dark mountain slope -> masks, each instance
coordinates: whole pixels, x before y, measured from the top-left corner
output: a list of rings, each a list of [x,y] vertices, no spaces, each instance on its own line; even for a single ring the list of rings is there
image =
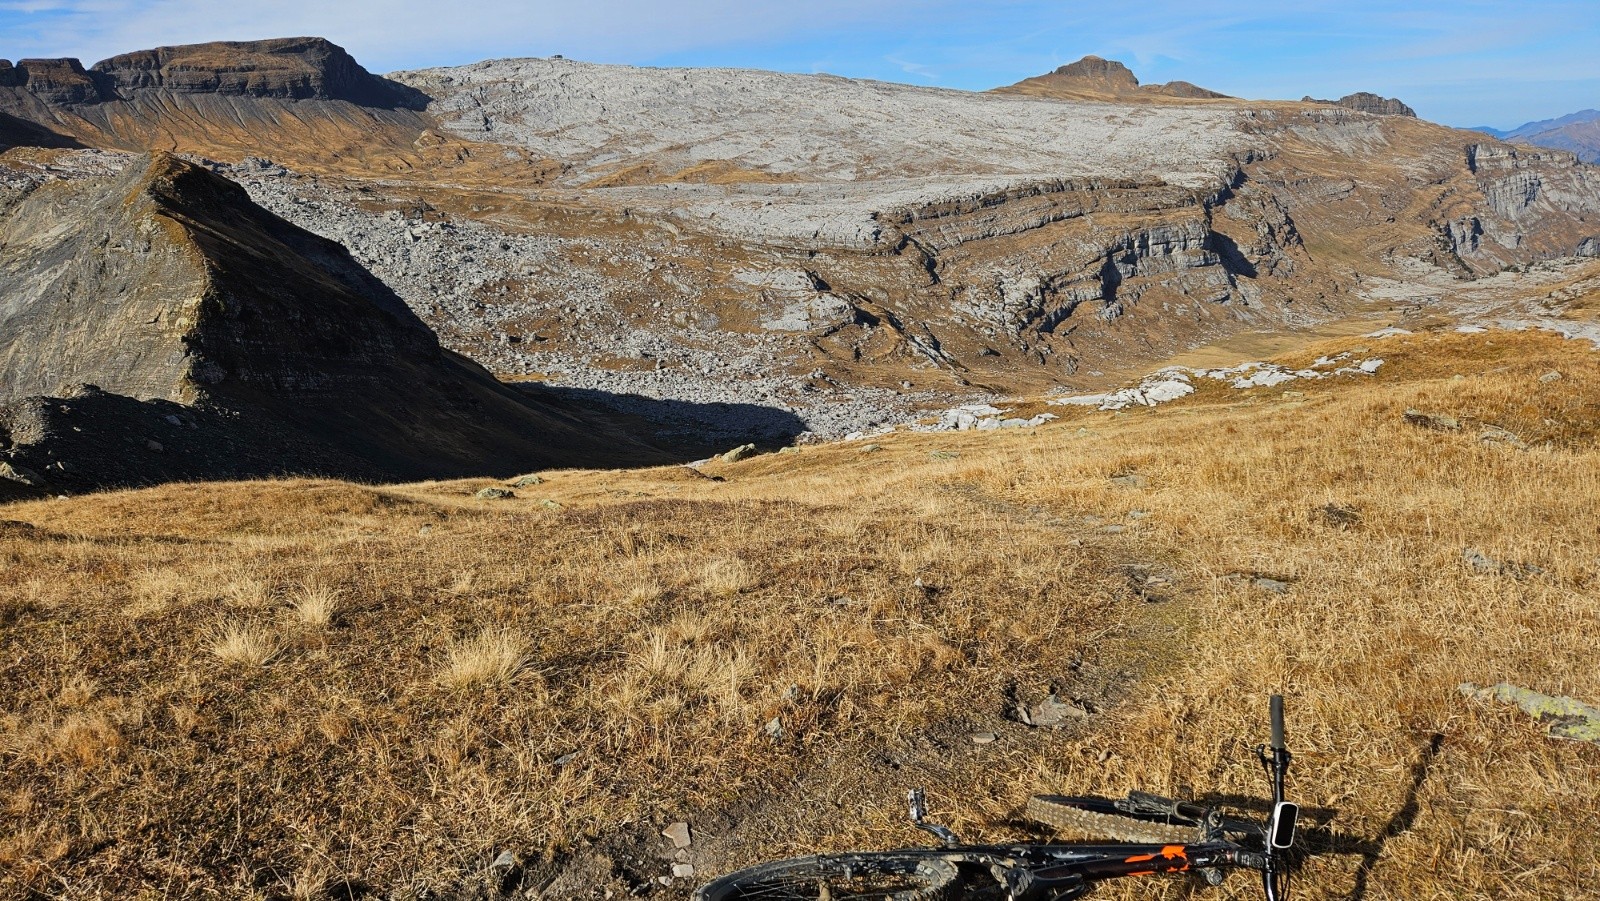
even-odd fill
[[[542,466],[662,461],[665,455],[604,430],[570,410],[530,401],[463,357],[442,350],[430,329],[338,245],[304,231],[255,206],[238,185],[165,153],[113,177],[55,180],[0,200],[0,404],[0,457],[56,487],[83,488],[164,480],[300,472],[378,479],[406,479],[523,471]]]

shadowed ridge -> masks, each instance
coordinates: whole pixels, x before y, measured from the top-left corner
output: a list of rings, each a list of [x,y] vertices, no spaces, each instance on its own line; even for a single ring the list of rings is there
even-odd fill
[[[62,135],[28,120],[0,111],[0,152],[10,147],[22,146],[56,148],[81,148],[82,144],[68,136]]]
[[[72,490],[166,481],[302,473],[386,480],[515,473],[557,465],[619,465],[668,462],[669,454],[639,443],[577,405],[542,402],[505,386],[467,359],[443,351],[431,330],[341,246],[285,222],[253,204],[240,186],[170,154],[159,153],[115,176],[48,182],[0,214],[0,265],[11,277],[0,283],[0,395],[12,447],[0,450],[0,460],[41,474],[50,487]]]

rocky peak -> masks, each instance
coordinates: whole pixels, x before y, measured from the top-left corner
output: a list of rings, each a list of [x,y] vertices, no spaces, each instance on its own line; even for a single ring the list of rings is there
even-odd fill
[[[1402,116],[1416,118],[1415,110],[1396,98],[1385,98],[1369,92],[1357,92],[1343,97],[1338,100],[1325,100],[1312,98],[1308,95],[1302,98],[1302,102],[1306,102],[1335,105],[1374,115]]]
[[[342,48],[320,37],[298,37],[240,42],[221,42],[163,47],[115,56],[94,65],[93,71],[107,75],[120,95],[145,90],[162,90],[173,93],[237,95],[297,100],[312,99],[340,99],[366,105],[420,107],[418,93],[372,74]]]
[[[1114,91],[1130,91],[1139,88],[1139,80],[1126,65],[1118,61],[1105,59],[1094,55],[1088,55],[1077,61],[1057,68],[1052,74],[1063,77],[1098,82],[1103,89]]]
[[[1047,74],[1030,78],[1002,90],[1068,99],[1078,98],[1101,99],[1107,98],[1126,99],[1155,95],[1184,99],[1213,99],[1227,96],[1184,81],[1143,85],[1128,67],[1121,62],[1090,55],[1072,63],[1061,66]]]

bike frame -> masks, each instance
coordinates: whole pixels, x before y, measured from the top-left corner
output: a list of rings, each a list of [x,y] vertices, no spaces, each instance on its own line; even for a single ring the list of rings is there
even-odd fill
[[[1271,698],[1271,741],[1255,749],[1272,782],[1273,802],[1265,824],[1225,817],[1219,808],[1132,793],[1127,802],[1134,818],[1188,820],[1202,839],[1189,843],[1096,842],[1084,843],[1022,843],[1003,845],[963,845],[952,830],[926,821],[926,803],[920,788],[909,793],[909,813],[912,823],[937,837],[943,846],[862,854],[893,857],[896,861],[942,861],[947,873],[951,864],[970,887],[975,876],[988,888],[979,890],[986,896],[993,889],[1003,890],[1008,901],[1062,901],[1087,893],[1095,883],[1109,879],[1200,871],[1216,885],[1221,870],[1239,868],[1261,871],[1267,901],[1282,901],[1290,871],[1287,851],[1292,846],[1298,806],[1284,799],[1285,783],[1291,757],[1285,746],[1281,695]],[[737,886],[738,873],[717,881],[725,888]],[[1247,835],[1248,847],[1227,837],[1236,834]],[[820,855],[846,864],[851,855]],[[1081,799],[1120,808],[1123,802]]]

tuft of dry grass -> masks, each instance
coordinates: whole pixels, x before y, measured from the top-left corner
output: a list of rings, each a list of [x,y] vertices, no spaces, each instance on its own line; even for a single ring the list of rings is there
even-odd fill
[[[282,646],[276,635],[265,626],[238,620],[231,620],[213,629],[204,640],[206,650],[223,663],[249,667],[265,666],[281,653]]]
[[[699,568],[698,577],[699,585],[705,590],[715,596],[727,596],[736,595],[753,587],[758,583],[754,569],[747,563],[739,559],[717,559],[708,562]]]
[[[290,599],[289,608],[296,620],[308,626],[319,627],[326,627],[332,624],[339,611],[341,592],[328,586],[312,583],[300,586]]]
[[[452,643],[446,653],[446,659],[438,674],[439,683],[454,689],[507,684],[530,662],[532,646],[527,636],[507,627],[486,626],[471,637]]]

